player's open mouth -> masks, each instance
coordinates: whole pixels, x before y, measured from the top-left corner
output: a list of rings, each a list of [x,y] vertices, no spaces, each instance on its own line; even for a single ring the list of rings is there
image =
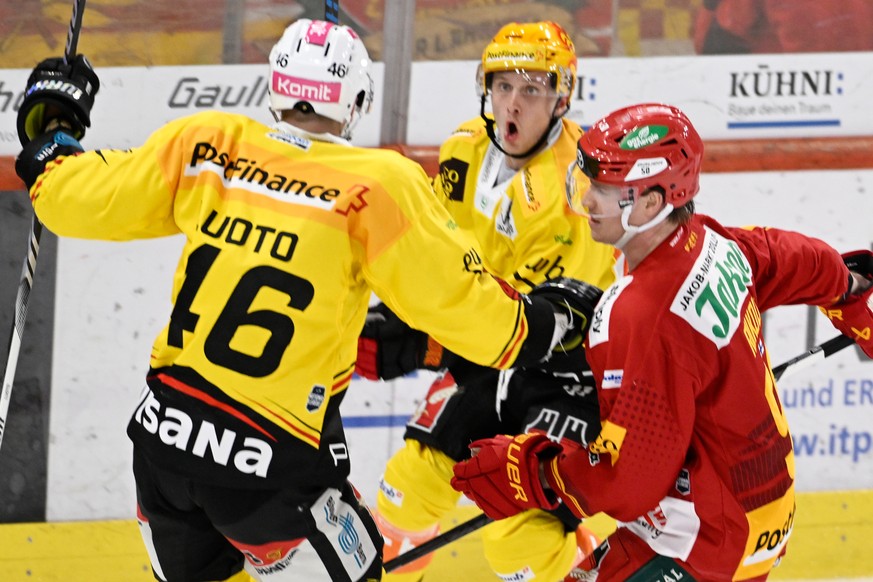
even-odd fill
[[[507,122],[504,134],[504,139],[508,142],[513,142],[517,139],[519,134],[517,125],[513,122]]]

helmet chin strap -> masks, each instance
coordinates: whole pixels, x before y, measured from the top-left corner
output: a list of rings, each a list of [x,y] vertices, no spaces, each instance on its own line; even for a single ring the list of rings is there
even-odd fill
[[[630,204],[622,208],[621,223],[625,233],[612,245],[621,250],[622,250],[629,241],[636,235],[640,233],[651,229],[665,221],[674,208],[671,204],[665,204],[664,208],[654,217],[648,222],[642,225],[634,226],[629,224],[629,218],[634,205]]]
[[[484,93],[481,98],[480,112],[480,116],[485,122],[486,128],[486,132],[490,140],[499,151],[508,157],[520,159],[526,158],[539,150],[547,141],[551,131],[560,118],[554,114],[561,100],[559,98],[553,110],[550,122],[538,141],[530,148],[526,152],[519,154],[512,154],[503,149],[496,136],[494,119],[487,117],[485,113],[485,108],[486,96]]]

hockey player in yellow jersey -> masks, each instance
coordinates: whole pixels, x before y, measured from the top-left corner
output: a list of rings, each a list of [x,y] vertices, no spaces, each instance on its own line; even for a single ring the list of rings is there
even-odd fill
[[[485,48],[478,74],[482,116],[462,124],[441,146],[439,172],[434,181],[435,193],[460,228],[473,234],[481,246],[483,267],[523,294],[547,280],[570,275],[603,289],[613,282],[614,250],[592,240],[587,222],[578,218],[567,206],[564,189],[567,165],[573,163],[581,128],[563,117],[568,109],[576,78],[577,61],[572,43],[562,27],[552,22],[511,23],[502,28]],[[377,520],[386,542],[386,561],[434,536],[438,531],[438,521],[458,503],[459,495],[450,485],[453,463],[470,457],[467,445],[475,439],[516,431],[540,430],[557,440],[569,440],[585,444],[599,432],[598,406],[591,376],[581,355],[574,361],[551,361],[552,370],[517,369],[510,375],[453,362],[440,373],[421,406],[407,426],[404,446],[387,462],[377,499]],[[537,510],[487,525],[482,531],[485,556],[492,570],[503,580],[532,580],[552,582],[563,579],[591,546],[592,537],[567,510],[551,513]],[[387,379],[410,370],[408,354],[392,355],[392,348],[401,343],[391,336],[400,325],[385,306],[375,307],[360,342],[358,371],[365,377]],[[420,581],[432,556],[426,556],[391,573],[385,579],[400,582]],[[493,115],[486,114],[486,103],[489,99]]]
[[[20,111],[19,132],[24,147],[15,164],[41,221],[57,235],[104,240],[125,240],[182,234],[185,242],[174,278],[170,319],[153,344],[149,373],[127,430],[133,442],[138,521],[156,579],[168,581],[241,579],[244,566],[258,580],[357,581],[381,578],[382,540],[370,513],[348,480],[350,462],[338,409],[355,367],[357,342],[373,290],[398,313],[450,349],[479,364],[501,368],[533,364],[549,356],[554,346],[581,338],[580,320],[567,309],[574,304],[572,283],[514,299],[481,266],[476,240],[456,228],[433,194],[422,167],[394,152],[350,146],[352,128],[374,99],[368,54],[351,28],[302,19],[289,26],[270,54],[270,104],[278,122],[270,127],[243,116],[211,111],[171,121],[135,149],[84,151],[76,139],[84,135],[99,80],[85,57],[45,60],[33,70]]]

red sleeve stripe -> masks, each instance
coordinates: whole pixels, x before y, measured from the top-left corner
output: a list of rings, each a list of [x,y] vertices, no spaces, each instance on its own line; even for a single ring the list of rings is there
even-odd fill
[[[276,438],[252,420],[239,411],[226,404],[221,402],[199,390],[175,379],[165,374],[161,373],[156,376],[162,383],[187,395],[197,399],[209,405],[219,409],[227,413],[255,429],[276,443]]]
[[[350,369],[352,370],[347,371],[346,375],[337,379],[333,384],[331,388],[331,395],[335,394],[343,390],[348,387],[351,381],[355,369]]]
[[[264,407],[263,414],[268,415],[273,418],[273,422],[284,427],[290,432],[294,433],[296,437],[307,442],[317,448],[320,446],[320,437],[308,433],[299,427],[293,424],[283,417]],[[302,425],[308,428],[318,435],[320,435],[320,430],[309,425],[304,422],[299,418],[276,402],[271,400],[271,403],[285,412],[292,416]]]
[[[523,315],[524,311],[522,304],[518,302],[517,324],[516,325],[517,332],[506,350],[497,363],[497,367],[502,369],[507,368],[517,355],[523,342],[527,334],[527,322]]]

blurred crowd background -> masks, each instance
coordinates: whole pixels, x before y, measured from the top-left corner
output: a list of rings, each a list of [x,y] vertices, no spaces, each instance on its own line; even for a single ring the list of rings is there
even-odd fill
[[[787,53],[873,50],[873,0],[842,0],[833,3],[820,0],[415,0],[412,46],[413,60],[478,60],[483,46],[501,25],[509,21],[554,20],[572,32],[579,57],[646,56],[711,54]],[[324,0],[88,0],[80,51],[89,56],[96,66],[129,66],[264,63],[271,46],[290,22],[300,17],[323,18]],[[70,0],[3,0],[0,6],[0,68],[29,68],[46,54],[61,54],[71,9]],[[340,0],[342,22],[357,28],[374,59],[381,60],[384,45],[398,34],[389,12],[398,5],[390,0]]]

